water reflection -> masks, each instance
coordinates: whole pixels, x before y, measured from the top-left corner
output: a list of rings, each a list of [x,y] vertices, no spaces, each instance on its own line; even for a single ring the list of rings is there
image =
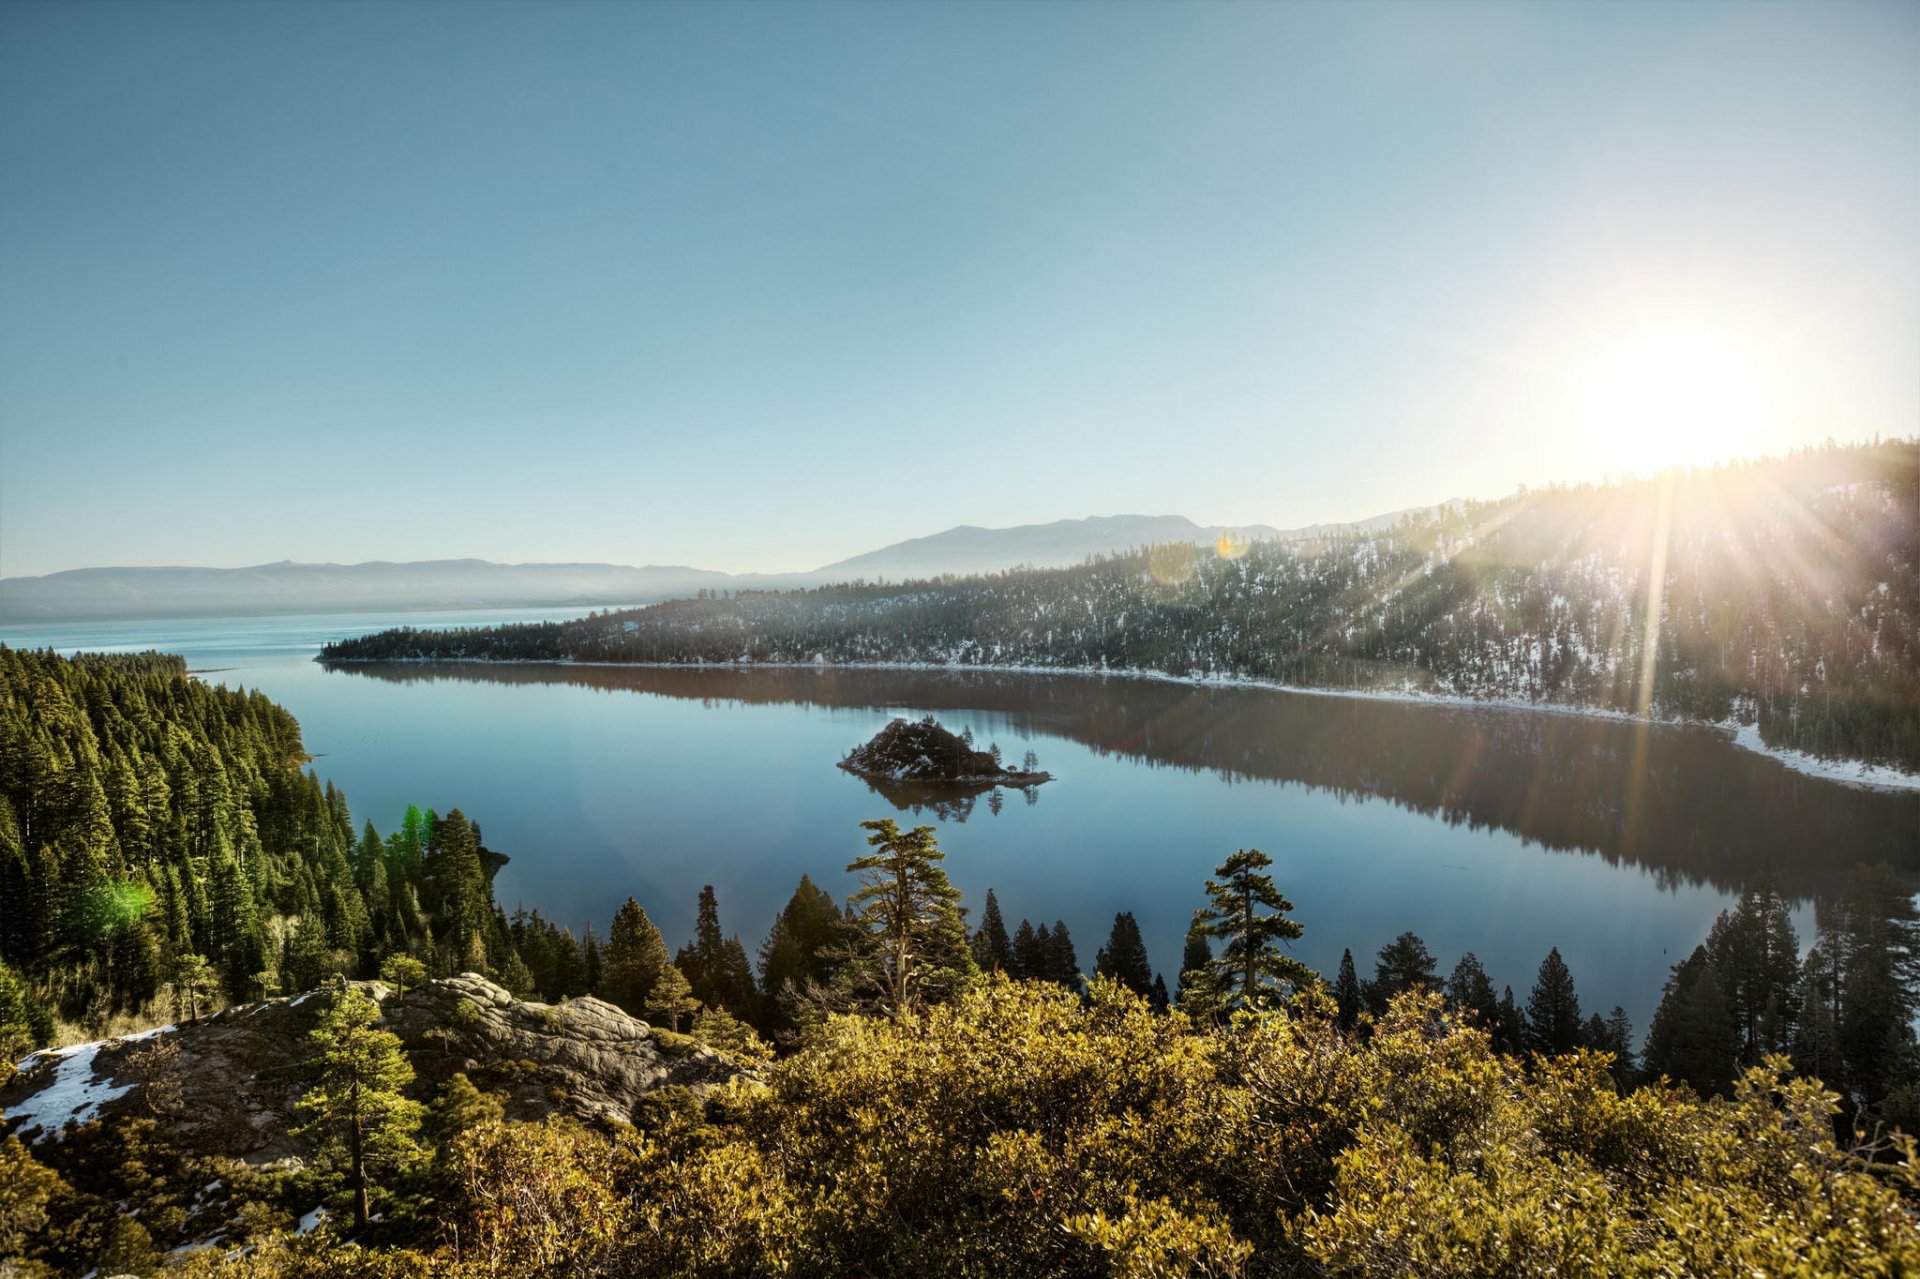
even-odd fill
[[[372,664],[332,667],[355,676],[402,683],[454,681],[495,684],[560,684],[713,703],[794,704],[840,708],[986,712],[1022,736],[1051,735],[1150,766],[1214,773],[1225,780],[1294,783],[1350,798],[1382,799],[1456,826],[1497,827],[1550,849],[1583,852],[1646,870],[1665,886],[1707,883],[1731,892],[1763,868],[1796,897],[1829,892],[1856,860],[1886,860],[1910,872],[1920,870],[1920,794],[1864,791],[1801,775],[1736,747],[1710,729],[1641,725],[1554,713],[1409,704],[1188,685],[1130,678],[1054,677],[975,672],[820,669],[675,669],[545,665]],[[874,788],[897,807],[964,821],[980,795],[914,793],[891,785]]]

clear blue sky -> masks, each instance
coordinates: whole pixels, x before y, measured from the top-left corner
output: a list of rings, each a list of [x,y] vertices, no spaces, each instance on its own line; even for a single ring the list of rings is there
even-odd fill
[[[1920,430],[1920,5],[943,5],[13,4],[0,7],[0,574],[35,574],[84,565],[434,558],[688,563],[733,570],[804,568],[957,523],[1006,524],[1125,510],[1287,526],[1657,462]]]

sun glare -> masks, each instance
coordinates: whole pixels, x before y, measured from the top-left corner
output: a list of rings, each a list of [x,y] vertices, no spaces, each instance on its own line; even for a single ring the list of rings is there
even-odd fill
[[[1775,409],[1774,375],[1756,344],[1745,339],[1735,326],[1677,320],[1650,325],[1640,323],[1625,339],[1603,344],[1590,354],[1580,394],[1580,413],[1589,449],[1616,469],[1646,475],[1666,467],[1710,464],[1750,452],[1766,434]]]

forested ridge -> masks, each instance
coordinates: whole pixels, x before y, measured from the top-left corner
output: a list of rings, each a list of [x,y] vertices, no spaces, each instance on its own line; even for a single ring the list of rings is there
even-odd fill
[[[444,818],[415,811],[384,841],[368,823],[356,837],[345,796],[308,770],[298,723],[268,698],[191,678],[181,658],[154,654],[72,657],[0,647],[0,962],[31,989],[43,1015],[98,1029],[157,1000],[249,999],[310,988],[332,974],[373,973],[389,955],[410,955],[442,972],[506,963],[512,944],[491,896],[491,876],[502,860],[482,847],[480,829],[456,809]]]
[[[891,584],[856,583],[805,591],[724,593],[558,623],[440,631],[396,630],[328,645],[320,660],[522,660],[661,663],[876,663],[1087,668],[1250,679],[1300,686],[1504,699],[1713,722],[1754,721],[1769,745],[1920,770],[1920,441],[1815,449],[1779,459],[1604,486],[1560,487],[1439,509],[1392,528],[1305,541],[1146,548],[1072,568]]]

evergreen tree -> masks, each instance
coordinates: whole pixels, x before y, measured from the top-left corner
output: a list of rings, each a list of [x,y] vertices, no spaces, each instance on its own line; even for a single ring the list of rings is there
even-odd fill
[[[695,998],[705,1005],[724,1008],[741,1017],[753,1018],[758,999],[752,967],[738,938],[723,938],[717,916],[717,902],[712,884],[706,885],[700,894],[694,940],[676,955],[675,962],[690,983]]]
[[[1556,947],[1552,949],[1540,967],[1536,983],[1529,997],[1526,1010],[1526,1045],[1531,1052],[1546,1056],[1559,1056],[1578,1048],[1582,1024],[1579,1006],[1572,977]]]
[[[602,996],[632,1015],[643,1016],[653,987],[670,964],[662,936],[640,905],[631,896],[615,915],[604,957]]]
[[[648,1017],[656,1021],[664,1020],[669,1031],[678,1033],[683,1020],[692,1018],[702,1007],[701,1002],[694,996],[690,982],[676,966],[669,965],[652,985],[646,1000],[645,1009]]]
[[[53,1016],[31,987],[4,963],[0,961],[0,1075],[4,1074],[9,1063],[50,1042],[55,1028]]]
[[[1066,924],[1060,920],[1056,920],[1049,938],[1046,955],[1049,979],[1074,991],[1080,991],[1083,986],[1076,950]]]
[[[1764,874],[1748,884],[1735,908],[1718,916],[1705,943],[1741,1038],[1743,1062],[1756,1065],[1766,1054],[1784,1051],[1791,1041],[1791,1022],[1796,1013],[1800,951],[1788,904]]]
[[[425,1108],[401,1094],[414,1077],[397,1036],[373,1026],[380,1016],[379,1006],[358,989],[349,987],[335,997],[310,1037],[316,1052],[314,1085],[299,1100],[296,1107],[310,1118],[297,1132],[317,1139],[321,1166],[340,1169],[351,1191],[356,1229],[365,1230],[370,1214],[370,1172],[405,1165],[419,1153],[414,1139]]]
[[[1500,1011],[1490,980],[1476,955],[1470,951],[1463,954],[1447,983],[1448,1003],[1457,1015],[1470,1018],[1478,1028],[1497,1037]]]
[[[1690,1085],[1704,1097],[1727,1093],[1738,1071],[1741,1047],[1735,1023],[1718,974],[1704,944],[1673,969],[1649,1029],[1645,1058],[1646,1074]]]
[[[901,1017],[926,1003],[941,1000],[963,986],[975,971],[959,906],[960,894],[947,880],[933,826],[919,826],[902,833],[890,818],[860,823],[874,851],[850,863],[847,872],[861,876],[861,886],[848,902],[864,943],[856,959],[855,986],[869,992],[886,1011]]]
[[[604,965],[598,941],[589,923],[582,949],[582,969],[580,977],[580,989],[576,993],[594,994],[601,991],[604,981]]]
[[[202,1005],[210,1001],[219,984],[218,975],[206,958],[197,954],[184,954],[176,957],[170,978],[170,983],[174,994],[176,1018],[183,1013],[189,1022],[197,1023]]]
[[[1149,998],[1150,1003],[1155,1012],[1164,1013],[1168,1011],[1172,1002],[1163,976],[1156,972]]]
[[[1013,944],[1008,935],[997,899],[993,890],[988,888],[979,928],[975,931],[971,943],[975,964],[984,972],[1003,972],[1015,976]]]
[[[1023,918],[1016,930],[1011,944],[1013,960],[1010,975],[1027,980],[1046,980],[1050,974],[1051,938],[1047,927],[1044,923],[1036,930],[1030,922]]]
[[[1096,955],[1095,973],[1110,977],[1141,996],[1151,995],[1153,978],[1149,958],[1138,924],[1131,912],[1116,913],[1107,943]]]
[[[1332,993],[1338,1010],[1336,1021],[1341,1030],[1350,1032],[1355,1029],[1364,998],[1362,989],[1358,979],[1350,948],[1344,948]]]
[[[1176,995],[1182,995],[1188,980],[1186,973],[1210,971],[1213,957],[1207,927],[1207,911],[1203,908],[1195,911],[1184,939],[1181,966],[1176,982]]]
[[[1495,1047],[1503,1053],[1518,1054],[1526,1050],[1526,1030],[1523,1016],[1518,1007],[1511,986],[1503,987],[1503,995],[1499,1006]]]
[[[1375,977],[1364,987],[1368,1007],[1377,1016],[1384,1015],[1392,999],[1411,990],[1438,990],[1439,984],[1435,962],[1421,938],[1409,931],[1401,934],[1378,952]]]
[[[847,920],[831,896],[804,875],[760,947],[761,987],[766,997],[763,1003],[763,1027],[774,1034],[789,1034],[796,1026],[795,1011],[806,992],[830,986],[853,939]]]
[[[1220,879],[1206,882],[1210,904],[1204,911],[1204,935],[1223,939],[1222,952],[1210,965],[1225,1007],[1256,1011],[1276,1007],[1289,991],[1313,985],[1319,979],[1306,965],[1284,953],[1283,947],[1303,935],[1303,927],[1289,916],[1293,905],[1279,892],[1265,870],[1272,861],[1257,849],[1237,851],[1215,870]]]
[[[1583,1047],[1611,1054],[1613,1059],[1610,1070],[1617,1087],[1624,1093],[1634,1085],[1637,1077],[1631,1024],[1623,1009],[1616,1005],[1608,1017],[1603,1019],[1598,1013],[1591,1015],[1583,1028],[1581,1038]]]

